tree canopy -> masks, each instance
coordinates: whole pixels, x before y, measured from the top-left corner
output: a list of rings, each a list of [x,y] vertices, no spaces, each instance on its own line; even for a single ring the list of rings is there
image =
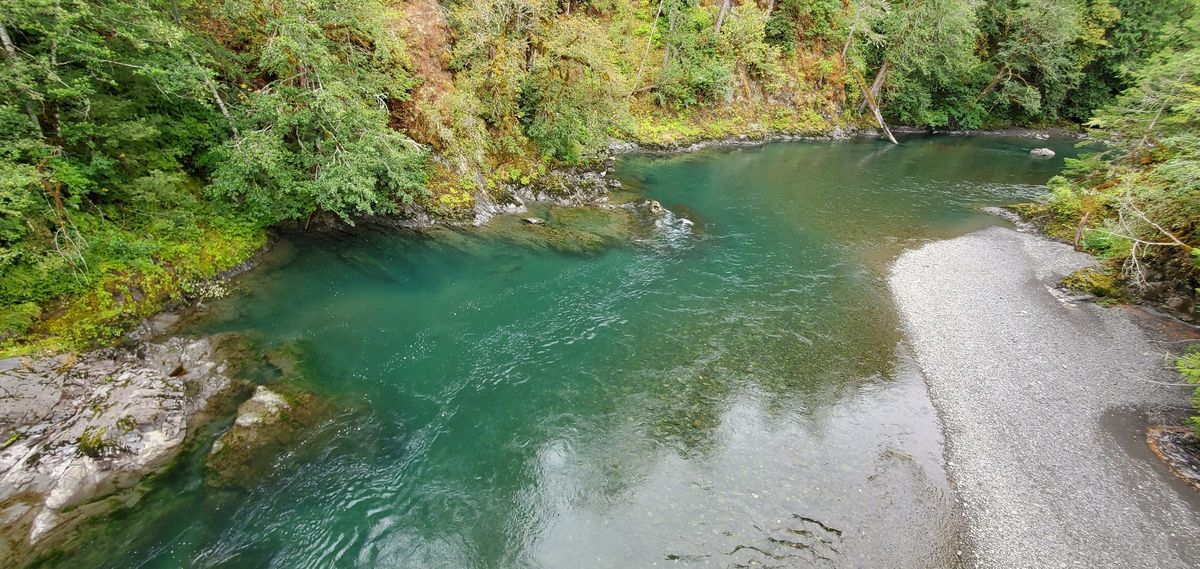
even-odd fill
[[[96,335],[111,334],[129,321],[121,299],[180,297],[190,286],[244,259],[274,227],[302,227],[318,219],[352,223],[365,217],[423,212],[448,221],[470,220],[476,199],[502,200],[515,185],[533,183],[550,168],[593,162],[613,138],[667,145],[722,136],[763,136],[771,132],[814,133],[884,121],[914,126],[966,128],[1083,122],[1129,87],[1121,105],[1149,92],[1149,73],[1165,77],[1194,41],[1185,23],[1197,12],[1194,0],[577,0],[410,0],[403,2],[328,0],[0,0],[0,343],[40,324],[36,312],[84,303],[103,316]],[[1191,188],[1187,130],[1165,131],[1187,113],[1164,112],[1151,148],[1172,155],[1154,170],[1160,188]],[[1141,115],[1121,106],[1101,112],[1095,122],[1115,139],[1137,130],[1122,122]]]

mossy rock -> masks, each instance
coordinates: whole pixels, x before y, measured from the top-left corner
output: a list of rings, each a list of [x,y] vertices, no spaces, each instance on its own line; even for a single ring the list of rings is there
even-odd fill
[[[276,457],[301,438],[305,432],[328,416],[332,409],[328,403],[312,393],[287,384],[278,384],[270,386],[258,386],[251,398],[240,405],[233,425],[214,444],[206,460],[207,483],[214,487],[235,488],[252,486],[268,474]]]
[[[526,223],[521,218],[529,215],[515,216],[511,215],[499,216],[479,231],[479,235],[502,239],[518,246],[564,253],[586,255],[599,253],[613,246],[629,242],[634,236],[636,221],[631,211],[626,208],[587,206],[552,206],[543,211],[531,209],[530,213],[545,217],[545,223],[537,224]]]
[[[1069,223],[1058,215],[1050,204],[1039,202],[1026,202],[1007,206],[1006,209],[1013,212],[1039,229],[1052,238],[1070,242],[1074,240],[1077,229],[1078,218]]]
[[[1069,290],[1093,295],[1097,297],[1115,302],[1128,302],[1128,295],[1123,285],[1110,271],[1093,267],[1088,267],[1076,271],[1061,280],[1061,284]]]

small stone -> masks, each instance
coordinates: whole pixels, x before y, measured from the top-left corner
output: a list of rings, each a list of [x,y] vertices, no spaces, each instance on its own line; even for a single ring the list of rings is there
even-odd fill
[[[527,217],[522,220],[524,223],[532,225],[539,225],[544,224],[544,220],[542,218],[534,217]]]
[[[1037,148],[1032,150],[1031,150],[1030,154],[1034,156],[1039,157],[1051,158],[1055,156],[1055,152],[1048,148]]]

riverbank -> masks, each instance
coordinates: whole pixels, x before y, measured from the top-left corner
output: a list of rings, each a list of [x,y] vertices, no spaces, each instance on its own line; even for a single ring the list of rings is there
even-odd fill
[[[547,220],[546,225],[527,225],[511,215],[489,224],[490,216],[480,224],[487,223],[487,227],[471,233],[507,242],[516,248],[530,246],[530,240],[544,241],[547,249],[575,253],[581,252],[589,247],[579,248],[579,244],[617,242],[620,231],[606,226],[611,225],[618,229],[626,225],[625,221],[618,220],[611,224],[598,224],[596,219],[577,219],[587,231],[600,231],[608,240],[591,237],[581,240],[577,232],[559,222],[571,217],[536,204],[557,204],[574,205],[584,203],[600,204],[592,213],[618,211],[649,219],[655,207],[649,202],[629,201],[636,193],[620,192],[607,176],[612,166],[606,161],[606,167],[578,174],[587,177],[577,186],[571,186],[571,181],[581,181],[576,178],[559,178],[560,184],[548,184],[543,180],[540,186],[527,186],[512,189],[521,201],[507,203],[492,214],[528,211]],[[139,333],[134,340],[139,341],[166,334],[172,317],[155,319],[151,323],[139,327]],[[392,227],[416,228],[433,227],[436,223],[427,218],[424,224],[415,226],[390,219],[365,220],[358,225],[377,224]],[[360,258],[356,267],[392,279],[391,267],[373,264],[366,268]],[[575,244],[576,248],[555,247],[554,243],[560,240],[568,240]],[[874,147],[870,145],[830,145],[846,149],[857,147]],[[567,191],[553,191],[553,185],[566,186]],[[727,145],[740,144],[740,141],[723,141]],[[362,238],[364,233],[356,233],[348,237]],[[635,240],[628,235],[619,239],[626,241]],[[614,204],[618,202],[628,202],[617,208]],[[913,149],[921,145],[914,142]]]
[[[73,528],[90,518],[136,504],[146,488],[139,489],[143,482],[170,467],[185,445],[204,424],[223,413],[222,408],[244,396],[246,390],[229,367],[227,338],[172,339],[159,343],[141,343],[137,350],[105,349],[76,356],[72,354],[43,359],[13,358],[0,360],[0,430],[7,438],[0,451],[0,565],[21,566],[40,552],[64,542]]]
[[[1168,366],[1164,347],[1138,307],[1105,308],[1092,303],[1073,301],[1055,290],[1059,279],[1096,261],[1066,245],[1034,235],[995,227],[906,252],[893,265],[888,282],[947,436],[946,464],[967,523],[968,565],[983,567],[1196,567],[1200,560],[1194,544],[1200,541],[1200,499],[1146,449],[1144,429],[1148,423],[1178,423],[1189,394]]]
[[[0,311],[0,357],[47,356],[67,352],[77,352],[120,344],[125,334],[136,329],[160,311],[184,307],[224,294],[225,282],[255,265],[274,240],[272,231],[237,224],[217,216],[221,222],[195,236],[170,234],[171,239],[151,235],[151,240],[169,243],[148,258],[109,263],[83,292],[59,297],[41,305],[26,303]],[[480,189],[461,205],[470,205],[468,210],[407,206],[393,216],[360,218],[356,223],[417,230],[443,226],[481,226],[497,215],[524,213],[531,204],[574,206],[605,203],[620,183],[608,177],[616,156],[635,153],[670,155],[717,147],[759,146],[776,142],[880,137],[876,129],[829,124],[824,131],[758,126],[754,130],[732,134],[720,129],[658,139],[642,137],[634,141],[615,141],[590,166],[554,169],[532,179],[517,178],[487,189]],[[1075,135],[1062,128],[1035,129],[1021,128],[943,132],[897,126],[894,132],[907,135],[945,134],[952,136],[1008,136],[1035,139]],[[303,229],[326,228],[352,229],[345,221],[329,216],[306,223]]]

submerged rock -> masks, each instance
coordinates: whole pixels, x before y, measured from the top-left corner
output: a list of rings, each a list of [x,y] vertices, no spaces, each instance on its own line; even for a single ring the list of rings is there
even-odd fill
[[[254,484],[267,474],[275,457],[290,444],[298,440],[304,431],[324,418],[330,412],[328,404],[310,392],[289,384],[278,384],[270,387],[259,385],[251,398],[240,405],[233,425],[214,444],[207,459],[208,484],[219,487],[246,487]]]
[[[495,218],[474,237],[498,238],[518,246],[576,254],[594,254],[613,246],[629,242],[636,232],[636,221],[633,212],[627,208],[601,204],[588,206],[542,206],[536,211],[540,216],[520,218],[513,216],[502,216]]]
[[[174,338],[162,343],[141,344],[136,350],[105,349],[77,356],[67,355],[41,359],[19,358],[0,360],[0,435],[4,442],[0,454],[0,565],[11,566],[24,561],[34,550],[59,537],[85,519],[138,499],[135,484],[173,462],[189,436],[207,416],[206,411],[234,387],[220,354],[223,337],[194,340]]]
[[[1037,148],[1032,150],[1031,150],[1030,154],[1036,157],[1040,157],[1051,158],[1057,154],[1054,151],[1048,148]]]

